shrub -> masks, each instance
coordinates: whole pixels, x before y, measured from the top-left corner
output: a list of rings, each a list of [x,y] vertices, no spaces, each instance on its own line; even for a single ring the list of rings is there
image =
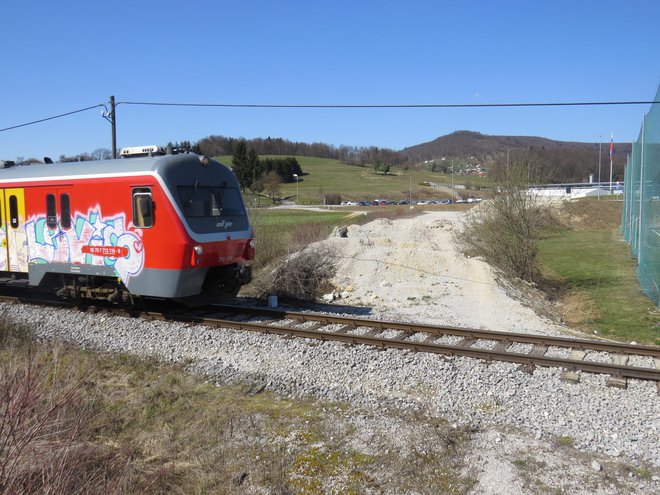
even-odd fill
[[[290,256],[272,271],[263,277],[259,288],[263,295],[271,294],[303,300],[314,300],[330,287],[330,281],[335,274],[337,269],[335,252],[328,247],[310,246]]]
[[[61,493],[117,493],[125,480],[127,459],[112,449],[90,441],[94,424],[95,407],[93,401],[86,398],[85,389],[91,370],[61,355],[61,350],[53,349],[41,352],[36,345],[26,346],[18,342],[24,348],[6,347],[0,361],[0,494]]]
[[[528,281],[536,281],[539,275],[538,256],[538,243],[546,227],[554,221],[544,201],[528,193],[528,184],[543,183],[540,163],[524,158],[511,164],[504,174],[503,180],[490,200],[473,209],[467,217],[463,229],[457,232],[455,239],[459,247],[465,254],[482,257],[485,261],[498,268],[508,275]]]

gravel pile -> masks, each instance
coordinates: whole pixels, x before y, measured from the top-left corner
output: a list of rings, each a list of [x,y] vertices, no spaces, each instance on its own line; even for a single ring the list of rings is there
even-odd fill
[[[578,449],[636,463],[648,462],[660,467],[660,401],[655,383],[631,380],[627,390],[606,387],[604,376],[582,374],[580,383],[570,384],[560,380],[561,370],[538,368],[530,374],[520,370],[517,365],[505,363],[486,364],[473,359],[350,346],[339,343],[311,341],[230,330],[217,330],[186,324],[140,320],[0,303],[1,316],[31,325],[40,339],[62,339],[85,348],[109,352],[127,352],[171,362],[186,362],[190,370],[208,375],[219,383],[250,382],[256,389],[267,388],[288,396],[314,396],[324,400],[341,401],[376,410],[415,410],[453,422],[487,428],[511,427],[528,435],[530,442],[551,444],[559,437],[568,437]],[[447,241],[453,222],[444,215],[434,214],[410,220],[372,222],[363,227],[349,227],[349,237],[327,239],[331,243],[345,242],[344,263],[336,276],[343,306],[371,300],[371,318],[402,319],[532,333],[563,334],[563,328],[544,319],[508,296],[496,285],[491,269],[478,260],[460,260]],[[411,242],[425,252],[425,263],[404,253]],[[411,263],[426,267],[424,275],[411,280]],[[437,261],[428,246],[440,242],[445,246]],[[386,236],[388,247],[383,253],[376,253]],[[359,280],[368,278],[368,287]]]

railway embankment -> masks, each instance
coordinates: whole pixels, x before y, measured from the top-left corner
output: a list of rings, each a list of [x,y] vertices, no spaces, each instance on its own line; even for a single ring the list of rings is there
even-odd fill
[[[184,363],[190,371],[201,373],[218,383],[250,383],[253,390],[267,389],[289,397],[308,397],[349,404],[359,419],[378,415],[383,421],[357,421],[373,435],[407,435],[407,429],[390,429],[387,418],[400,412],[447,421],[457,429],[466,428],[472,432],[465,470],[477,481],[472,493],[529,493],[530,477],[546,487],[558,487],[577,493],[635,493],[652,493],[660,487],[660,401],[656,383],[629,380],[627,389],[606,387],[606,376],[584,374],[578,383],[565,383],[558,368],[537,368],[528,374],[512,363],[485,363],[478,360],[388,349],[380,351],[367,347],[208,328],[182,323],[140,320],[87,313],[1,304],[0,311],[5,318],[31,324],[40,339],[61,339],[89,349],[152,356],[167,362]],[[454,250],[450,235],[460,218],[454,214],[440,212],[396,221],[380,220],[361,226],[348,226],[348,236],[327,239],[342,255],[336,278],[336,311],[367,313],[367,317],[547,335],[567,335],[572,331],[536,313],[503,290],[490,267],[479,260],[463,258]]]

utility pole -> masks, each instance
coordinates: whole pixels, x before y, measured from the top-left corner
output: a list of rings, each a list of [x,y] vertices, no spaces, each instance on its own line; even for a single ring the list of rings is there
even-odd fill
[[[114,95],[110,97],[110,117],[112,137],[112,158],[115,159],[117,158],[116,131],[116,110],[115,99]]]

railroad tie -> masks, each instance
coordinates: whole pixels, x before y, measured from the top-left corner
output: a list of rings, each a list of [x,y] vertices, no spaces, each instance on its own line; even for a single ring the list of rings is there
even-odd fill
[[[508,348],[511,346],[511,341],[507,340],[500,340],[502,341],[497,341],[495,345],[492,350],[493,353],[497,353],[499,354],[506,353]],[[489,366],[497,361],[497,359],[493,359],[493,356],[489,356],[486,361],[486,365]]]
[[[502,340],[497,342],[493,349],[493,351],[499,353],[503,353],[507,351],[511,344],[511,342],[506,340]]]
[[[455,345],[458,347],[464,348],[466,349],[470,348],[477,339],[476,339],[472,337],[465,337]]]
[[[378,328],[372,328],[367,331],[367,332],[363,334],[363,336],[368,337],[373,337],[378,335],[382,333],[383,331],[382,329]]]
[[[349,324],[347,324],[334,331],[333,332],[333,333],[338,334],[346,334],[350,331],[356,329],[355,325]]]
[[[306,328],[303,330],[314,331],[328,325],[328,323],[324,322],[318,322]]]
[[[534,344],[530,351],[527,355],[531,357],[540,357],[544,356],[547,351],[548,347],[544,344]],[[532,374],[536,366],[532,363],[528,364],[521,364],[517,369],[526,373]]]
[[[625,377],[618,375],[610,375],[607,381],[607,386],[610,387],[623,388],[623,389],[627,388],[627,380]],[[619,354],[614,354],[612,357],[612,364],[623,366],[626,366],[629,358],[627,355]]]
[[[562,372],[561,377],[562,380],[572,383],[578,383],[580,380],[580,375],[578,371],[574,370],[566,370]],[[587,351],[580,349],[571,349],[569,356],[569,360],[582,361],[587,353]]]

